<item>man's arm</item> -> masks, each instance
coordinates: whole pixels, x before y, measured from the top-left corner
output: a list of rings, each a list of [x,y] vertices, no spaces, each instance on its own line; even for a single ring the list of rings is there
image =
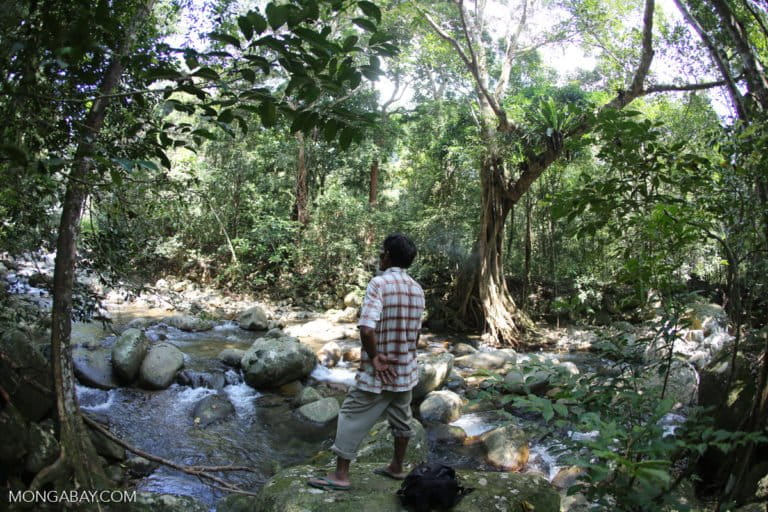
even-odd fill
[[[395,373],[388,363],[387,355],[378,353],[376,343],[376,334],[373,328],[366,326],[360,326],[360,333],[362,346],[372,363],[375,375],[384,383],[390,383],[395,377]]]

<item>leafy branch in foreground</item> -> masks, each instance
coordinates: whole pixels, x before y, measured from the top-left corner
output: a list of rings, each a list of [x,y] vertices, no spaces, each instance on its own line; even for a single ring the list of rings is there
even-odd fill
[[[664,337],[670,325],[662,320],[652,336],[632,342],[623,334],[604,337],[596,353],[606,365],[595,373],[575,374],[560,367],[532,359],[520,364],[518,369],[525,376],[522,390],[500,376],[487,372],[494,385],[479,394],[478,400],[492,399],[506,408],[505,417],[513,412],[533,413],[541,419],[536,435],[541,439],[556,439],[549,449],[558,455],[558,464],[582,469],[577,481],[569,490],[569,494],[582,493],[591,504],[615,510],[649,511],[671,506],[676,510],[688,510],[689,505],[676,491],[683,481],[695,479],[694,469],[697,458],[714,446],[726,453],[736,447],[768,440],[763,433],[724,430],[716,427],[710,410],[702,407],[682,405],[669,387],[669,376],[674,366],[669,358],[642,358],[648,345],[666,347]],[[547,375],[549,391],[541,397],[538,384],[543,373]]]

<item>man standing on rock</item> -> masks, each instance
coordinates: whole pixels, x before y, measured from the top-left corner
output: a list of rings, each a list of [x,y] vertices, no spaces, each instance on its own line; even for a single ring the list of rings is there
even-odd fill
[[[403,464],[408,443],[414,432],[410,425],[412,389],[418,383],[418,372],[416,347],[421,327],[421,319],[425,304],[422,287],[405,272],[418,253],[412,240],[403,234],[391,234],[384,240],[379,256],[381,274],[373,278],[368,284],[358,323],[362,343],[361,360],[355,384],[350,390],[339,413],[335,443],[330,449],[337,455],[336,470],[323,477],[314,478],[308,481],[309,486],[323,489],[346,490],[350,488],[349,471],[350,461],[355,458],[359,445],[382,414],[386,414],[394,439],[394,453],[389,465],[377,469],[374,473],[402,480],[405,476]]]

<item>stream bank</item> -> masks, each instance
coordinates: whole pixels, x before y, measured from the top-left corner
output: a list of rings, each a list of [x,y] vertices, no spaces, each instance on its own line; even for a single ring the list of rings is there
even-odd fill
[[[100,322],[76,324],[72,343],[85,352],[110,351],[118,335],[128,327],[141,329],[153,345],[168,342],[183,353],[184,366],[167,389],[152,391],[122,384],[106,390],[81,382],[77,390],[83,411],[106,424],[117,435],[141,449],[186,465],[247,465],[256,471],[250,474],[229,474],[225,477],[245,489],[258,490],[286,468],[300,466],[328,448],[335,429],[333,421],[316,423],[297,413],[296,398],[304,389],[313,388],[320,397],[340,401],[353,378],[354,362],[329,354],[328,344],[335,344],[344,355],[360,347],[348,308],[317,313],[295,309],[286,304],[260,304],[268,317],[263,330],[244,330],[237,320],[239,314],[257,304],[245,298],[228,300],[189,284],[164,282],[148,295],[127,302],[121,294],[110,293],[112,299],[104,313],[114,320],[107,329]],[[472,407],[469,403],[479,390],[488,389],[488,378],[476,375],[477,370],[495,371],[509,378],[520,364],[532,359],[578,372],[597,372],[605,363],[591,355],[590,349],[599,338],[593,329],[572,328],[541,330],[552,352],[527,354],[496,351],[482,345],[478,337],[424,333],[420,358],[449,354],[453,359],[452,367],[433,391],[440,389],[457,394],[462,402],[458,417],[447,416],[436,422],[425,422],[429,458],[470,472],[499,470],[487,461],[478,438],[510,421],[491,407]],[[218,356],[224,350],[245,350],[272,328],[282,328],[285,333],[296,337],[318,355],[318,364],[309,376],[279,389],[257,390],[245,383],[241,369],[227,365]],[[115,477],[143,491],[189,496],[214,510],[225,496],[191,477],[160,467],[149,467],[118,451],[109,456],[122,461],[109,467],[130,468],[113,471]],[[567,487],[567,482],[550,450],[558,444],[552,440],[528,444],[526,460],[516,469],[526,474],[543,476],[546,481]],[[708,358],[708,349],[728,344],[727,333],[716,328],[714,322],[679,339],[680,352],[695,346],[699,360]],[[196,410],[201,401],[219,396],[233,408],[226,416],[201,424]],[[189,315],[210,324],[210,330],[191,330],[171,319]],[[538,419],[522,416],[514,420],[518,429],[531,431]],[[31,287],[18,289],[34,293],[43,304],[47,297]],[[640,336],[638,328],[623,326],[628,337]],[[177,290],[172,301],[164,297],[160,289]],[[46,339],[41,336],[39,344],[45,353]],[[691,381],[683,381],[680,386],[684,391]],[[210,311],[222,313],[216,318]]]

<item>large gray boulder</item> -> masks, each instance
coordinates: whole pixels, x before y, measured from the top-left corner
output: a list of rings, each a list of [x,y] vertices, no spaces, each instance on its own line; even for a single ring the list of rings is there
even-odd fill
[[[286,336],[277,338],[267,337],[257,339],[245,353],[241,361],[241,366],[244,372],[245,381],[251,386],[258,389],[269,388],[275,388],[294,380],[301,379],[309,375],[315,366],[317,360],[315,354],[309,346],[301,344],[296,338]]]
[[[23,462],[27,455],[30,437],[29,423],[17,409],[13,405],[9,404],[0,410],[0,440],[0,468],[7,467],[15,467]]]
[[[414,401],[419,401],[429,393],[438,389],[444,385],[450,374],[453,368],[454,362],[454,356],[446,352],[438,354],[427,354],[418,358],[419,378],[417,385],[413,388],[412,395]]]
[[[8,392],[12,403],[16,405],[20,413],[26,418],[33,421],[37,421],[45,417],[53,407],[53,389],[50,366],[43,356],[34,347],[29,339],[23,332],[16,330],[9,330],[4,333],[0,339],[0,387]],[[31,382],[35,385],[27,383],[19,386],[18,382]]]
[[[362,291],[352,291],[345,295],[344,299],[344,303],[346,307],[359,308],[362,304]]]
[[[235,367],[239,367],[245,351],[240,349],[226,348],[221,351],[218,355],[218,359],[223,363],[228,366]]]
[[[112,348],[112,362],[115,373],[122,379],[128,382],[132,382],[137,377],[141,364],[149,349],[149,341],[142,331],[135,329],[128,329],[119,336]]]
[[[114,370],[111,360],[112,356],[110,348],[96,347],[77,346],[73,348],[72,353],[75,374],[80,381],[85,385],[102,389],[111,389],[119,387],[120,383]]]
[[[382,464],[390,461],[392,457],[394,440],[387,421],[385,420],[374,425],[359,446],[355,464],[369,462]],[[426,430],[418,420],[412,419],[410,424],[415,433],[409,442],[405,457],[405,462],[411,464],[428,460],[428,446]],[[329,466],[335,464],[336,457],[331,451],[321,451],[312,460],[314,464]]]
[[[753,332],[740,344],[735,363],[735,371],[732,370],[733,354],[729,351],[722,351],[701,371],[698,392],[698,404],[702,406],[714,406],[715,423],[717,427],[727,430],[737,430],[742,419],[749,413],[752,402],[756,392],[756,380],[754,376],[758,370],[755,363],[758,359],[768,337],[768,326],[759,331]],[[728,388],[729,379],[732,379],[732,387]]]
[[[713,406],[714,428],[732,431],[737,430],[745,417],[749,415],[752,404],[759,392],[755,376],[759,371],[759,360],[768,340],[768,326],[761,329],[750,332],[739,346],[734,369],[731,351],[720,351],[701,373],[698,397],[698,405],[706,407]],[[734,454],[733,450],[727,453],[716,446],[710,446],[697,463],[698,474],[702,475],[705,481],[725,481],[729,476],[722,461]],[[768,470],[768,463],[763,468],[764,461],[758,457],[750,466],[746,476],[742,494],[736,498],[744,502],[756,493],[758,481]]]
[[[135,498],[130,501],[121,502],[118,509],[114,507],[109,510],[119,510],[122,512],[208,512],[210,507],[188,496],[164,494],[157,494],[143,491],[135,493]],[[132,491],[128,494],[133,497],[134,495]]]
[[[340,345],[337,342],[333,341],[325,344],[317,353],[317,357],[320,364],[329,368],[333,367],[337,365],[342,356],[342,350]]]
[[[659,389],[665,386],[665,398],[672,398],[675,402],[675,407],[686,407],[696,402],[698,394],[699,379],[699,375],[695,367],[686,361],[673,359],[670,365],[668,374],[660,374],[655,371],[642,375],[640,380],[641,388],[646,389],[654,388]]]
[[[55,461],[58,457],[60,448],[52,427],[45,424],[46,422],[42,424],[31,422],[29,426],[28,453],[25,463],[25,470],[30,473],[35,474]]]
[[[310,338],[317,341],[328,342],[343,339],[347,337],[348,327],[342,326],[328,319],[320,318],[301,324],[297,324],[288,326],[284,329],[286,334],[299,338]]]
[[[183,367],[184,363],[183,353],[176,347],[168,343],[160,343],[151,347],[143,361],[140,369],[139,384],[143,387],[150,389],[165,389],[170,386],[179,370]]]
[[[529,456],[529,449],[528,438],[524,431],[512,423],[506,425],[487,432],[479,436],[479,441],[482,445],[485,455],[485,459],[487,463],[496,468],[507,471],[520,471],[527,464]]]
[[[404,511],[396,494],[401,482],[373,474],[373,470],[381,466],[381,462],[371,463],[355,463],[350,476],[352,487],[350,491],[320,491],[307,486],[307,480],[323,474],[323,470],[310,465],[296,466],[283,470],[267,482],[257,498],[226,498],[226,504],[216,509],[228,511],[255,510],[261,512],[282,512],[286,511],[317,512],[358,512],[362,510],[380,512],[399,512]],[[466,496],[451,510],[457,512],[496,511],[517,512],[521,511],[560,512],[560,494],[542,477],[537,475],[471,471],[459,470],[457,474],[463,486],[475,488],[475,491]]]
[[[449,423],[458,419],[461,414],[462,401],[458,394],[451,391],[443,390],[445,391],[434,391],[428,394],[419,407],[420,415],[423,421],[428,422]]]
[[[505,389],[508,393],[517,394],[525,394],[529,393],[539,394],[543,392],[548,388],[550,379],[555,372],[545,368],[530,369],[527,373],[519,369],[512,369],[504,377]]]
[[[500,350],[493,351],[481,351],[456,358],[454,364],[459,367],[467,367],[476,369],[495,370],[501,369],[507,364],[513,364],[517,361],[513,353]]]
[[[304,418],[315,423],[323,424],[335,420],[338,416],[340,407],[336,398],[328,397],[305,404],[298,408],[298,413]]]
[[[210,320],[206,320],[190,315],[176,315],[164,318],[162,322],[170,326],[186,332],[198,332],[210,330],[214,327],[214,323]]]
[[[235,413],[235,409],[232,403],[226,397],[219,394],[214,394],[206,397],[197,402],[194,407],[192,412],[193,422],[200,427],[205,427],[212,424],[232,417]]]
[[[296,395],[293,401],[294,405],[300,407],[308,404],[322,399],[323,397],[316,389],[310,386],[308,386],[301,389]]]
[[[238,322],[241,329],[254,331],[261,330],[265,330],[269,328],[269,320],[265,311],[260,306],[254,306],[240,313],[238,318]]]

